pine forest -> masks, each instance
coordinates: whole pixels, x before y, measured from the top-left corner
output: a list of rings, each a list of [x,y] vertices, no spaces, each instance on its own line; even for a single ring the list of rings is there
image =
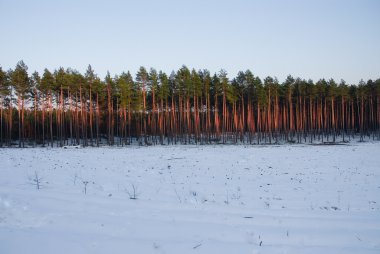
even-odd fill
[[[51,71],[45,69],[43,73],[28,73],[28,67],[21,60],[12,71],[0,69],[0,97],[1,127],[0,147],[13,146],[20,147],[43,146],[57,147],[68,145],[98,146],[105,145],[123,146],[135,143],[141,145],[170,144],[272,144],[281,143],[346,142],[353,138],[363,141],[367,139],[380,140],[380,79],[375,80],[361,81],[357,84],[346,84],[344,80],[339,81],[322,79],[315,81],[296,78],[289,75],[283,83],[271,76],[261,79],[249,70],[239,72],[236,77],[230,79],[224,69],[213,75],[207,70],[196,70],[183,66],[178,70],[168,74],[158,70],[141,67],[135,76],[128,72],[113,76],[108,73],[104,79],[99,78],[90,64],[84,74],[70,68]]]

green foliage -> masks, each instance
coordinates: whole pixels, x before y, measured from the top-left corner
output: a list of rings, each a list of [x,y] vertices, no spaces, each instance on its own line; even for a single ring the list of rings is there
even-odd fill
[[[15,89],[17,96],[23,100],[27,99],[29,97],[30,87],[31,82],[30,81],[27,71],[27,67],[22,60],[21,62],[20,60],[16,66],[15,70],[11,73],[11,81]]]
[[[207,70],[200,71],[202,70],[200,70],[198,74],[201,80],[202,84],[202,91],[203,93],[206,97],[209,96],[211,87],[211,82],[212,82],[210,74],[211,73]]]
[[[123,72],[116,80],[120,93],[120,104],[121,108],[126,108],[124,109],[132,110],[132,106],[134,101],[134,95],[133,90],[134,84],[133,79],[130,73],[131,72],[125,73]]]
[[[202,94],[202,81],[198,73],[197,73],[194,68],[191,73],[191,78],[194,96],[196,96],[200,97]]]
[[[139,69],[139,70],[136,76],[136,80],[140,86],[141,87],[146,85],[148,81],[149,77],[148,79],[148,74],[145,68],[146,67],[141,66]]]
[[[43,76],[41,80],[40,86],[38,89],[45,93],[50,92],[55,86],[55,80],[53,74],[47,69],[45,69],[44,72]]]
[[[164,72],[160,71],[159,74],[159,82],[158,97],[159,99],[164,100],[166,101],[168,98],[170,94],[169,80],[167,76]]]
[[[9,78],[8,74],[5,71],[4,72],[0,66],[0,98],[2,98],[4,99],[5,97],[10,95],[10,85]]]
[[[150,89],[151,93],[156,92],[158,88],[158,75],[157,71],[153,68],[151,68],[148,76],[149,77],[149,81],[148,85]]]
[[[180,95],[190,98],[193,97],[193,84],[191,79],[191,75],[189,70],[186,66],[182,66],[182,68],[178,70],[176,77],[176,81],[177,91],[178,91]]]

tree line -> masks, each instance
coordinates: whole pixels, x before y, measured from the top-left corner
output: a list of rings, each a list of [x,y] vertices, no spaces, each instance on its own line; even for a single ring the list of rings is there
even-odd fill
[[[346,141],[354,137],[380,139],[380,79],[349,85],[342,80],[338,83],[332,79],[328,80],[321,79],[316,82],[293,77],[289,75],[283,83],[269,76],[262,80],[250,71],[240,72],[233,79],[229,79],[225,70],[212,75],[208,70],[191,70],[185,66],[169,75],[161,71],[140,67],[134,79],[129,71],[112,77],[108,72],[104,79],[99,78],[90,65],[84,74],[72,69],[60,68],[52,72],[47,69],[42,73],[35,72],[30,75],[24,61],[19,61],[13,70],[4,71],[0,66],[0,146],[47,146],[82,145],[87,146],[139,144],[143,145],[160,144],[179,144],[238,143],[254,144],[288,142],[327,142]]]

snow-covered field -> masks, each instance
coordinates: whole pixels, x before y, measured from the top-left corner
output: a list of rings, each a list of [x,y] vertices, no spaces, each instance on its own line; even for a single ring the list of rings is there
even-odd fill
[[[53,148],[17,149],[0,149],[0,253],[56,253],[219,253],[380,253],[380,143],[355,143],[347,145],[325,146],[297,145],[267,146],[167,146],[141,147],[66,149]],[[42,178],[39,190],[36,185],[36,178]]]

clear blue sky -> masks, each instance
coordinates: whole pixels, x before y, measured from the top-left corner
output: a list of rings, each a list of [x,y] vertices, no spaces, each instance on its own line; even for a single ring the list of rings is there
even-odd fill
[[[268,75],[275,76],[282,82],[288,74],[306,79],[333,78],[337,80],[344,79],[350,83],[356,83],[361,79],[375,79],[380,77],[380,0],[317,0],[313,1],[303,0],[272,0],[266,1],[234,0],[228,1],[218,0],[197,0],[177,1],[173,0],[99,1],[66,0],[62,1],[44,0],[0,0],[0,20],[1,24],[0,47],[0,64],[3,69],[13,68],[19,60],[23,59],[31,72],[35,70],[42,72],[45,67],[51,70],[61,67],[73,67],[83,73],[89,63],[102,78],[108,69],[113,75],[129,69],[134,75],[139,66],[152,67],[169,73],[184,64],[191,68],[208,68],[212,73],[224,68],[229,74],[229,78],[235,76],[239,70],[251,69],[254,74],[263,78]]]

